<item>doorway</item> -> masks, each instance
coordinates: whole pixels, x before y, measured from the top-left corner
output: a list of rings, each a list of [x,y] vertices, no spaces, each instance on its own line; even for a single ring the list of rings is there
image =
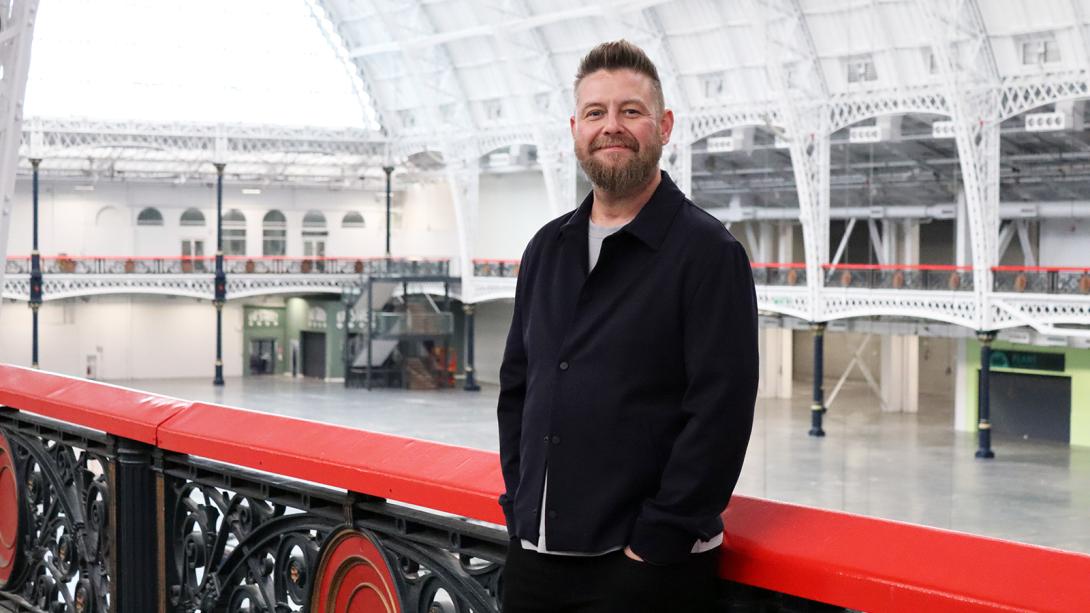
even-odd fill
[[[250,343],[249,362],[249,373],[252,375],[259,375],[274,374],[276,371],[276,339],[266,338],[261,339],[251,339]]]
[[[992,371],[990,375],[990,401],[992,430],[997,433],[1010,435],[1025,439],[1054,441],[1064,443],[1070,443],[1071,405],[1071,377],[1038,375]]]
[[[326,378],[326,334],[321,332],[304,332],[300,333],[302,338],[302,375],[309,377]]]

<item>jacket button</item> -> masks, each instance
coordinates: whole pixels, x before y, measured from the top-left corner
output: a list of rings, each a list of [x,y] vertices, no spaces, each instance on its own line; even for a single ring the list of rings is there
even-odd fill
[[[558,515],[556,511],[554,510],[548,510],[547,513],[547,517],[550,519],[555,519]]]
[[[553,445],[558,445],[560,442],[560,438],[558,435],[554,435],[551,437],[551,441]]]
[[[568,362],[564,361],[561,361],[559,365],[560,370],[564,371],[568,370],[569,366]]]
[[[548,443],[550,440],[550,436],[546,434],[544,437],[544,442]]]

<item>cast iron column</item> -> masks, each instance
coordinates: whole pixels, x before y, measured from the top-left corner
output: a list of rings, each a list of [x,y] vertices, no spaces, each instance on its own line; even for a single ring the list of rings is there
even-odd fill
[[[353,356],[350,353],[350,346],[349,342],[350,338],[352,321],[352,312],[355,301],[359,299],[359,290],[351,286],[345,286],[342,292],[342,300],[345,309],[344,314],[344,340],[343,351],[344,373],[344,387],[349,388],[349,378]]]
[[[383,166],[386,177],[386,235],[385,252],[386,258],[390,258],[391,254],[391,215],[392,187],[391,182],[392,174],[395,170],[393,166]]]
[[[369,275],[367,279],[367,328],[366,332],[367,336],[367,354],[366,377],[366,389],[371,391],[372,387],[373,342],[373,335],[376,328],[374,319],[373,292],[373,278]]]
[[[215,372],[213,384],[217,386],[224,386],[222,354],[222,313],[226,298],[226,278],[224,266],[222,222],[222,204],[224,163],[214,163],[217,174],[217,189],[216,193],[217,203],[217,246],[214,283],[215,287],[214,305],[216,309],[216,349]]]
[[[444,334],[443,359],[444,362],[441,367],[443,374],[444,387],[449,384],[452,388],[454,387],[453,374],[450,370],[450,334]],[[449,282],[444,282],[444,293],[443,312],[447,314],[451,312],[450,286]]]
[[[826,322],[818,322],[810,324],[814,334],[813,343],[813,393],[811,409],[811,428],[809,432],[810,436],[822,437],[826,435],[823,429],[823,416],[825,412],[823,388],[824,333],[826,326]]]
[[[29,307],[32,311],[32,368],[39,369],[39,312],[42,301],[42,275],[39,248],[39,166],[42,159],[30,158],[33,170],[32,179],[32,201],[33,205],[32,240]]]
[[[157,503],[156,478],[151,466],[151,447],[143,443],[119,437],[116,461],[111,523],[113,529],[117,574],[115,581],[113,608],[117,611],[153,611],[157,610],[158,574],[158,555],[159,539],[157,533]]]
[[[990,423],[990,378],[991,344],[996,336],[995,332],[978,332],[977,337],[981,344],[980,355],[980,370],[978,380],[978,435],[979,447],[975,454],[975,458],[988,459],[996,457],[991,448]]]
[[[466,378],[464,388],[465,391],[480,391],[480,387],[476,381],[474,369],[474,305],[470,304],[465,304],[463,308],[465,315],[465,339],[466,357],[465,368]]]

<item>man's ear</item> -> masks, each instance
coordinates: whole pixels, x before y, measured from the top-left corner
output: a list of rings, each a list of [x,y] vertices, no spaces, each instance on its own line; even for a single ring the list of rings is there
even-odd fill
[[[573,114],[570,118],[570,128],[573,139],[575,138],[575,125],[576,121],[574,116]]]
[[[674,115],[671,109],[665,109],[659,121],[659,127],[662,144],[665,145],[669,143],[674,123]]]

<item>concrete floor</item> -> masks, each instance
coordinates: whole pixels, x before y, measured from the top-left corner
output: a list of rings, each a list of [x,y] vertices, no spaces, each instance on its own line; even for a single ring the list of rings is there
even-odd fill
[[[793,400],[759,400],[754,432],[737,492],[749,495],[1090,553],[1090,449],[996,437],[993,443],[997,458],[990,461],[975,460],[976,436],[952,431],[952,399],[940,396],[921,396],[919,415],[879,413],[875,397],[863,386],[846,386],[825,418],[825,439],[807,437],[810,419],[808,390],[800,385]],[[119,384],[186,399],[208,401],[366,429],[491,450],[497,450],[495,418],[496,387],[485,385],[480,394],[453,390],[430,392],[346,390],[341,384],[281,377],[227,379],[226,387],[215,389],[208,380],[143,380]]]

